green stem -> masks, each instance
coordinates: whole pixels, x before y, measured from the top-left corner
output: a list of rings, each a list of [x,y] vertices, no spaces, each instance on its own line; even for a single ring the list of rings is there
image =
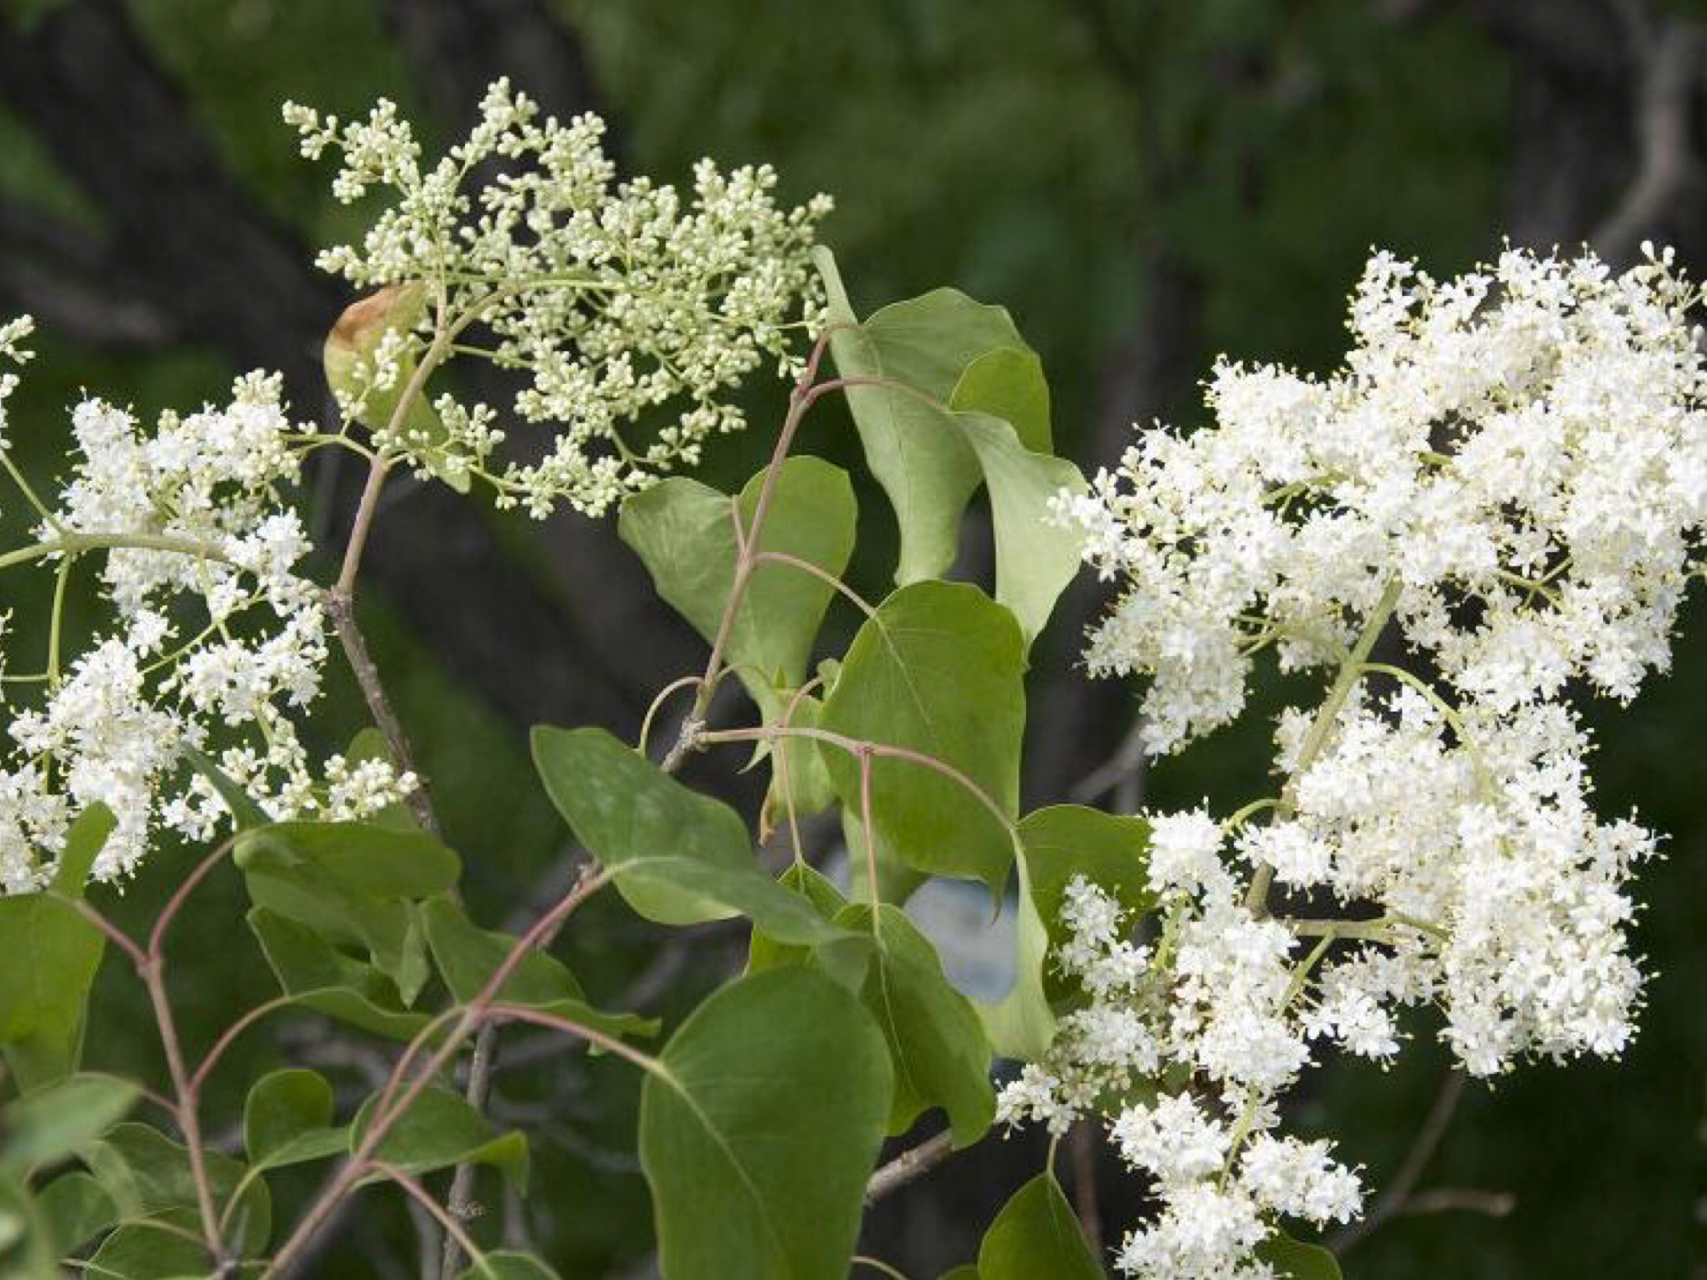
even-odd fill
[[[173,552],[196,558],[231,565],[235,564],[217,547],[185,538],[139,533],[81,533],[67,532],[56,538],[26,546],[0,555],[0,570],[56,555],[72,555],[94,550],[128,549]]]
[[[1361,675],[1363,666],[1396,606],[1401,589],[1399,579],[1390,582],[1367,618],[1363,630],[1339,670],[1335,680],[1308,731],[1295,766],[1283,790],[1277,813],[1286,816],[1295,811],[1297,785],[1324,747],[1345,704]],[[1263,862],[1255,871],[1245,901],[1246,908],[1259,918],[1267,914],[1267,896],[1274,872],[1271,865]]]

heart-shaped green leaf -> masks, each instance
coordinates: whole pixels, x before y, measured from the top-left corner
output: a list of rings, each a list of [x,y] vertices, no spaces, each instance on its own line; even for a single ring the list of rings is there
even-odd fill
[[[914,761],[878,757],[872,764],[873,823],[880,837],[910,866],[929,873],[977,878],[997,889],[1005,882],[1013,852],[1012,833],[1003,817],[1016,814],[1024,718],[1024,642],[1011,613],[971,585],[929,581],[898,589],[862,627],[849,650],[820,718],[824,729],[847,737],[900,747],[928,756],[959,772],[984,792],[988,805],[959,781]],[[852,754],[832,747],[823,752],[830,777],[845,808],[857,814],[861,809],[861,767]]]
[[[243,1120],[245,1149],[254,1169],[274,1168],[326,1158],[348,1147],[347,1128],[333,1125],[333,1093],[330,1085],[319,1073],[304,1069],[282,1069],[266,1074],[251,1089],[245,1103]]]
[[[1104,1280],[1104,1273],[1088,1245],[1072,1208],[1053,1176],[1046,1172],[1032,1179],[1010,1198],[988,1230],[981,1245],[976,1269],[979,1280],[1093,1280]]]
[[[652,1190],[663,1274],[673,1280],[845,1280],[862,1214],[864,1186],[880,1147],[892,1097],[890,1067],[882,1036],[855,998],[831,980],[805,968],[783,967],[738,980],[707,999],[672,1038],[643,1086],[639,1142],[642,1165]]]
[[[974,1005],[948,982],[935,949],[900,908],[882,903],[874,916],[869,905],[854,904],[837,916],[839,924],[869,931],[876,945],[860,995],[887,1041],[896,1078],[889,1127],[892,1134],[905,1133],[924,1110],[939,1105],[948,1113],[955,1147],[966,1147],[984,1135],[994,1117],[995,1097],[989,1078],[990,1048]]]
[[[709,641],[714,640],[732,589],[738,553],[735,519],[738,510],[743,530],[750,528],[765,478],[761,470],[735,500],[695,480],[673,476],[626,500],[619,521],[619,535],[640,555],[660,594]],[[776,561],[756,565],[731,625],[723,657],[760,701],[777,688],[794,689],[804,681],[814,641],[835,587],[800,568]],[[857,508],[847,472],[812,456],[794,456],[783,461],[759,537],[758,550],[802,559],[835,579],[844,572],[854,544]]]
[[[381,1139],[373,1158],[411,1175],[462,1164],[484,1164],[498,1169],[518,1190],[526,1193],[530,1160],[526,1137],[518,1130],[499,1133],[483,1115],[458,1094],[437,1086],[423,1089]],[[352,1151],[363,1141],[380,1098],[377,1094],[364,1102],[351,1126],[349,1140]],[[380,1181],[384,1176],[377,1173],[365,1181]]]
[[[353,959],[336,951],[308,926],[286,918],[263,907],[255,907],[245,917],[284,993],[306,1008],[387,1038],[408,1041],[429,1022],[426,1015],[403,1009],[394,982],[371,965]]]
[[[519,940],[511,935],[483,930],[474,925],[457,905],[444,898],[424,905],[422,911],[427,937],[436,963],[455,1001],[468,1003],[481,992]],[[590,1006],[579,983],[563,963],[537,950],[529,951],[498,993],[499,1002],[546,1011],[590,1029],[612,1035],[655,1035],[658,1021],[629,1013],[610,1014]]]

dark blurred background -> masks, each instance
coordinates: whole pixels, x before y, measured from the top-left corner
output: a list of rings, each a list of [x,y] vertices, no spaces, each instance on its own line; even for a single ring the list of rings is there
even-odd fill
[[[310,266],[313,247],[360,232],[364,214],[331,201],[325,171],[300,161],[277,108],[288,97],[348,115],[390,95],[435,143],[455,137],[489,79],[507,74],[558,113],[602,112],[626,170],[680,180],[696,157],[775,163],[791,199],[828,190],[840,204],[825,230],[862,311],[945,283],[1010,307],[1051,375],[1059,449],[1089,469],[1118,457],[1135,419],[1199,420],[1197,385],[1215,352],[1330,369],[1343,349],[1343,297],[1372,244],[1450,274],[1512,242],[1594,248],[1624,264],[1645,236],[1674,243],[1698,276],[1707,272],[1707,4],[1674,0],[847,0],[0,0],[0,314],[33,311],[46,332],[11,427],[24,462],[48,475],[66,448],[65,408],[82,387],[149,412],[219,397],[236,370],[281,368],[302,417],[324,411],[317,346],[347,296]],[[1707,1153],[1701,1140],[1707,1072],[1707,767],[1707,609],[1690,608],[1675,671],[1624,714],[1597,707],[1599,800],[1670,833],[1666,858],[1643,877],[1640,945],[1654,972],[1642,1037],[1624,1063],[1531,1068],[1456,1096],[1426,1018],[1393,1070],[1330,1064],[1298,1092],[1297,1125],[1336,1136],[1377,1187],[1399,1182],[1374,1231],[1345,1248],[1346,1274],[1368,1280],[1707,1276]],[[533,722],[598,723],[631,737],[654,690],[704,661],[697,640],[660,603],[610,526],[564,515],[540,526],[407,483],[388,497],[369,556],[361,611],[486,920],[523,919],[564,875],[563,836],[528,767],[523,734]],[[635,1083],[626,1069],[514,1032],[494,1106],[539,1133],[532,1198],[476,1224],[484,1238],[526,1230],[568,1279],[649,1276],[647,1198],[631,1153]],[[971,1255],[990,1215],[1042,1158],[1036,1139],[1023,1134],[947,1164],[873,1213],[865,1246],[922,1280]],[[1098,595],[1080,583],[1038,653],[1027,789],[1033,802],[1059,798],[1118,749],[1134,706],[1132,689],[1084,681],[1071,664]],[[675,940],[608,907],[580,918],[563,945],[595,998],[677,1013],[741,962],[739,936],[715,929]],[[225,884],[199,898],[175,973],[190,1037],[207,1036],[270,982]],[[1230,805],[1262,784],[1268,724],[1259,713],[1145,779],[1149,803]],[[314,1022],[253,1036],[210,1100],[211,1128],[230,1136],[242,1073],[288,1058],[327,1069],[355,1097],[384,1060]],[[324,1276],[411,1276],[409,1219],[377,1199],[345,1222],[312,1271]],[[137,990],[110,964],[99,991],[91,1061],[154,1071],[151,1030]],[[1142,1211],[1142,1192],[1093,1141],[1075,1140],[1062,1173],[1108,1242]],[[321,468],[308,491],[319,545],[339,548],[356,477]],[[893,541],[886,506],[866,493],[857,585],[881,595]],[[183,870],[188,853],[161,852],[113,909],[142,920]],[[759,466],[769,433],[758,426],[712,451],[706,478],[735,485]],[[338,674],[314,738],[334,750],[361,724],[360,702]],[[834,407],[811,425],[806,447],[846,460],[850,434]],[[29,635],[46,602],[8,579],[1,600]],[[751,788],[702,762],[697,777],[752,802]],[[1440,1141],[1414,1177],[1400,1171],[1426,1129]],[[780,396],[754,392],[755,424],[773,421]]]

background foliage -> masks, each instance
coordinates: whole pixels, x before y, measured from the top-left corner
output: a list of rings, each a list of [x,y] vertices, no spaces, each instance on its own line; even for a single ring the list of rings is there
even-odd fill
[[[1447,274],[1496,249],[1502,232],[1537,246],[1591,239],[1614,260],[1630,254],[1638,232],[1675,240],[1698,276],[1707,270],[1699,183],[1627,218],[1665,60],[1696,50],[1681,98],[1684,123],[1702,107],[1695,8],[1574,0],[1202,0],[1198,3],[899,0],[804,7],[777,0],[471,0],[9,0],[0,32],[0,301],[41,316],[48,338],[13,413],[25,466],[50,470],[76,388],[132,397],[143,412],[218,395],[234,367],[282,366],[300,409],[319,405],[314,351],[343,299],[309,271],[307,247],[354,229],[276,119],[284,97],[349,114],[383,93],[448,134],[489,77],[508,72],[558,110],[607,113],[629,166],[679,179],[696,156],[775,163],[793,200],[826,189],[841,203],[825,232],[866,310],[946,282],[1009,306],[1049,372],[1058,451],[1090,467],[1116,456],[1134,417],[1196,418],[1195,383],[1215,351],[1330,367],[1342,344],[1340,297],[1372,242]],[[1509,1192],[1516,1207],[1504,1222],[1460,1213],[1395,1218],[1346,1257],[1347,1274],[1375,1278],[1705,1274],[1707,1155],[1696,1134],[1707,1070],[1707,903],[1699,731],[1707,693],[1707,617],[1692,609],[1674,674],[1600,732],[1600,802],[1672,833],[1668,859],[1645,874],[1641,945],[1656,970],[1643,1035],[1624,1064],[1532,1072],[1467,1094],[1424,1185]],[[376,533],[363,619],[430,777],[479,919],[551,896],[562,828],[527,764],[527,725],[597,723],[631,739],[652,688],[698,664],[693,634],[658,601],[614,529],[564,515],[538,529],[423,489],[398,498]],[[517,1036],[497,1098],[517,1119],[549,1112],[529,1209],[537,1238],[565,1276],[648,1275],[649,1208],[631,1144],[640,1081],[610,1059],[557,1055],[541,1070],[524,1065],[544,1043]],[[669,1018],[740,963],[739,935],[707,925],[684,948],[606,899],[594,902],[565,937],[582,980]],[[1024,1138],[893,1198],[871,1217],[864,1247],[923,1275],[971,1255],[982,1226],[1039,1162]],[[1423,1051],[1389,1072],[1342,1062],[1317,1078],[1309,1103],[1380,1183],[1391,1175],[1436,1095],[1445,1065]],[[1115,684],[1034,690],[1033,800],[1059,797],[1117,747],[1132,700]],[[187,923],[179,972],[221,975],[178,995],[186,1037],[201,1039],[268,978],[232,902],[210,893]],[[1258,718],[1143,780],[1158,805],[1238,792],[1264,765]],[[151,1062],[152,1026],[121,966],[108,965],[98,992],[91,1068]],[[401,1213],[362,1216],[319,1263],[325,1276],[382,1274],[387,1240],[410,1230]],[[883,501],[867,493],[854,585],[880,597],[894,548]],[[1081,583],[1039,645],[1035,668],[1064,672],[1096,595]],[[758,428],[713,450],[703,478],[727,491],[758,467],[770,433]],[[117,913],[147,919],[186,863],[166,855],[150,860]],[[317,476],[318,543],[337,547],[356,476]],[[1103,1231],[1114,1239],[1142,1202],[1111,1161],[1098,1163]],[[811,425],[811,450],[840,461],[855,448],[844,411],[827,402]],[[287,1047],[297,1061],[341,1066],[349,1048],[303,1022]],[[322,710],[323,747],[345,742],[364,720],[348,687]],[[255,1037],[228,1083],[284,1061],[283,1045]],[[7,599],[26,638],[46,601]],[[830,623],[846,641],[857,619],[837,604]],[[780,419],[780,388],[755,420]],[[215,1087],[210,1114],[239,1112]]]

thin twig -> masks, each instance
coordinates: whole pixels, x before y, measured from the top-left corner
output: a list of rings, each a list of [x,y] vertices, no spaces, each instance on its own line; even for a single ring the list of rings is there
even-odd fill
[[[1453,1069],[1443,1081],[1429,1112],[1393,1178],[1365,1217],[1341,1229],[1329,1240],[1329,1248],[1336,1253],[1343,1253],[1353,1247],[1397,1213],[1402,1211],[1444,1137],[1464,1091],[1466,1077],[1461,1070]]]
[[[868,1208],[893,1192],[910,1183],[947,1158],[953,1152],[952,1133],[945,1130],[896,1157],[876,1170],[868,1181],[864,1195],[864,1202]]]
[[[1069,1132],[1068,1151],[1073,1172],[1074,1205],[1083,1233],[1094,1252],[1100,1255],[1102,1247],[1102,1225],[1098,1200],[1097,1158],[1098,1152],[1098,1133],[1095,1122],[1084,1118]]]
[[[393,1097],[403,1073],[445,1019],[441,1014],[418,1033],[394,1069],[364,1136],[336,1176],[305,1213],[263,1274],[263,1279],[284,1273],[319,1231],[338,1203],[361,1177],[388,1132],[456,1053],[463,1041],[487,1021],[500,993],[526,957],[591,895],[610,882],[611,874],[607,871],[585,877],[517,941],[472,1000],[461,1009],[457,1022],[407,1085]]]
[[[430,797],[426,778],[414,761],[407,737],[386,693],[377,668],[355,618],[353,593],[340,585],[329,589],[324,596],[327,612],[332,620],[348,662],[372,717],[382,736],[397,768],[413,776],[414,786],[406,798],[411,814],[423,829],[442,841],[443,833]]]

